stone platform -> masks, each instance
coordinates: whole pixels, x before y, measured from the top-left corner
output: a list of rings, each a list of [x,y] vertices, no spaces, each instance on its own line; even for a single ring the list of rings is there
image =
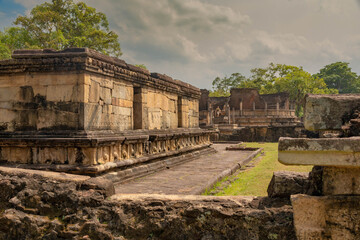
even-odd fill
[[[198,150],[209,147],[210,143],[210,136],[214,131],[199,129],[199,107],[200,89],[162,74],[154,73],[127,63],[122,60],[104,55],[88,48],[72,48],[59,51],[49,49],[37,50],[15,50],[12,59],[0,61],[0,163],[7,166],[66,172],[91,175],[97,175],[151,161],[165,160],[164,158]]]

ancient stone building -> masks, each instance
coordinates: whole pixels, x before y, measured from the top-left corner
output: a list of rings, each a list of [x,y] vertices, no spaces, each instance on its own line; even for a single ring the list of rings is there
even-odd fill
[[[214,128],[220,131],[219,140],[232,141],[260,141],[277,142],[280,136],[296,137],[302,135],[303,126],[295,114],[294,106],[291,102],[287,93],[268,94],[260,95],[257,89],[247,88],[233,88],[229,97],[209,97],[209,91],[204,89],[201,90],[199,121],[202,128]]]
[[[21,164],[26,167],[83,173],[96,174],[127,165],[152,160],[158,156],[167,156],[205,147],[209,145],[209,131],[199,130],[199,106],[200,90],[186,83],[158,73],[151,73],[147,70],[126,63],[122,60],[106,56],[95,51],[85,48],[74,48],[62,51],[46,50],[19,50],[14,52],[12,59],[0,61],[0,160],[6,163]],[[129,159],[138,159],[130,162]]]
[[[201,90],[200,113],[200,122],[202,125],[223,124],[235,124],[241,127],[244,126],[261,126],[284,125],[289,125],[293,123],[296,123],[297,119],[295,115],[295,111],[287,93],[268,94],[260,95],[257,89],[247,88],[232,88],[229,97],[209,97],[209,91],[205,90]]]

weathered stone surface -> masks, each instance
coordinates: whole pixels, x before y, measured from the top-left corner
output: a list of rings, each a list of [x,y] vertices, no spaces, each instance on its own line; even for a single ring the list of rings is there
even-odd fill
[[[323,195],[360,195],[360,168],[350,168],[328,167],[324,167],[323,174]]]
[[[70,183],[54,181],[43,178],[29,178],[25,176],[8,175],[0,174],[0,239],[149,239],[270,239],[295,239],[295,234],[292,222],[292,209],[288,200],[280,200],[274,201],[268,198],[246,197],[165,196],[161,195],[116,195],[108,199],[103,192],[96,189],[82,190],[81,183]]]
[[[297,239],[301,240],[316,239],[322,240],[333,239],[359,239],[360,235],[359,231],[360,227],[360,196],[322,196],[317,197],[305,195],[295,195],[290,198],[294,209],[294,223],[296,231]]]
[[[269,197],[284,197],[288,198],[290,195],[299,194],[304,194],[308,192],[309,186],[309,173],[305,173],[285,171],[274,172],[274,173],[267,190]]]
[[[324,167],[320,166],[314,166],[312,170],[309,174],[309,188],[307,194],[310,195],[315,196],[319,196],[323,195],[323,171]]]
[[[360,95],[354,94],[328,95],[318,95],[308,94],[305,99],[305,105],[304,124],[305,128],[312,131],[317,130],[332,130],[341,129],[345,122],[350,120],[351,116],[355,110],[360,110]]]
[[[291,138],[280,138],[279,143],[279,151],[278,158],[281,163],[291,165],[312,165],[327,166],[350,167],[360,167],[360,137],[352,137],[350,138],[331,138],[313,139],[299,138],[295,139]]]
[[[301,125],[295,126],[273,126],[267,127],[269,126],[257,127],[245,127],[230,129],[225,129],[226,125],[224,126],[223,124],[218,126],[220,132],[219,141],[235,141],[258,142],[277,142],[282,137],[293,137],[291,138],[307,136],[307,134]]]

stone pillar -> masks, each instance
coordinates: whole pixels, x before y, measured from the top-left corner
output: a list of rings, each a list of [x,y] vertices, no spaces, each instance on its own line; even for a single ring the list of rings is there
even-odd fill
[[[244,115],[243,114],[243,104],[241,100],[240,102],[240,116]]]
[[[253,102],[253,114],[255,117],[256,113],[256,104],[257,103]]]
[[[279,102],[277,102],[276,105],[276,111],[278,117],[279,115]]]
[[[268,106],[267,102],[265,102],[265,116],[267,116],[267,110]]]
[[[183,102],[182,102],[183,100],[181,96],[180,97],[179,95],[177,104],[178,110],[178,127],[180,128],[185,127],[184,124],[185,126],[183,115]]]
[[[228,123],[231,124],[231,111],[229,103],[227,106],[228,114]]]
[[[144,117],[145,117],[143,103],[144,97],[143,99],[144,90],[140,87],[134,87],[133,89],[134,93],[133,104],[133,129],[143,129],[145,128],[145,124]]]
[[[232,111],[233,113],[233,124],[237,123],[236,122],[236,118],[235,114],[236,116],[236,111],[234,107]]]

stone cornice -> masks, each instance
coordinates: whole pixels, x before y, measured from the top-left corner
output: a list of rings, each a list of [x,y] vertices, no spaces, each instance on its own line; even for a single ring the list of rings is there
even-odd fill
[[[53,72],[68,71],[89,72],[103,75],[131,82],[136,86],[147,86],[162,90],[176,93],[182,96],[194,98],[200,98],[200,90],[193,86],[182,81],[173,79],[167,75],[156,73],[151,73],[147,70],[128,64],[123,60],[105,55],[91,49],[85,48],[71,48],[61,51],[56,51],[51,49],[29,50],[15,50],[12,56],[12,59],[0,61],[0,75],[21,73],[28,72]]]

